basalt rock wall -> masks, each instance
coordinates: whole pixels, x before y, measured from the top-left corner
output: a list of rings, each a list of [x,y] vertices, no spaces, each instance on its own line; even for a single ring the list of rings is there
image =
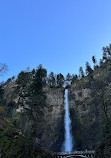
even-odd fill
[[[61,149],[64,137],[64,93],[64,88],[49,88],[48,86],[44,87],[44,91],[47,97],[46,101],[47,103],[47,105],[46,106],[41,108],[42,114],[40,116],[36,126],[35,128],[34,124],[34,120],[30,119],[30,117],[24,112],[22,107],[21,104],[16,106],[17,103],[18,105],[18,100],[20,103],[20,98],[17,92],[16,88],[16,84],[12,83],[5,88],[5,92],[4,97],[6,100],[6,109],[8,116],[12,118],[13,122],[16,126],[16,127],[20,128],[25,135],[29,137],[32,137],[34,133],[30,133],[35,130],[36,136],[36,143],[41,146],[47,149],[54,151],[60,151]],[[25,102],[25,99],[24,101],[22,100],[24,103],[26,108],[27,107],[29,106]]]
[[[110,120],[111,118],[111,103],[110,105],[111,99],[111,80],[110,65],[111,61],[108,61],[110,62],[104,64],[102,67],[98,68],[92,73],[71,85],[70,92],[70,108],[72,123],[72,131],[75,141],[75,149],[80,150],[86,150],[96,149],[96,148],[101,141],[103,137],[104,133],[104,130],[106,130],[106,127],[105,127]]]

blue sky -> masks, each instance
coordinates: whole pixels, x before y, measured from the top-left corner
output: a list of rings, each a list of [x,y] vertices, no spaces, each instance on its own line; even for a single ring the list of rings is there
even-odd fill
[[[48,73],[52,71],[56,73],[63,73],[65,76],[68,72],[71,73],[78,73],[79,67],[81,66],[85,67],[85,62],[88,61],[92,64],[91,57],[92,59],[92,55],[95,55],[98,62],[102,55],[102,47],[111,44],[111,0],[15,0],[1,0],[0,3],[0,63],[6,63],[9,70],[3,79],[16,75],[22,70],[24,70],[28,67],[32,68],[36,68],[41,63],[48,71]]]

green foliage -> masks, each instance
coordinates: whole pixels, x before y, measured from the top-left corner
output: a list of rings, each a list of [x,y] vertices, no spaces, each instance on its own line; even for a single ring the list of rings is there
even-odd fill
[[[77,79],[78,81],[78,77],[76,73],[75,76],[73,73],[72,78],[72,83],[74,83]]]
[[[105,51],[103,54],[103,60],[106,61],[107,57],[107,55]]]
[[[33,69],[31,73],[28,69],[28,71],[23,71],[20,73],[19,74],[17,78],[16,82],[18,85],[18,89],[19,93],[18,91],[20,97],[19,98],[19,102],[18,104],[24,107],[24,99],[28,97],[29,98],[27,102],[29,106],[29,109],[24,108],[26,109],[24,110],[30,110],[31,113],[34,110],[32,109],[37,107],[42,106],[45,104],[46,97],[45,94],[43,90],[43,88],[46,83],[46,79],[47,73],[46,69],[42,68],[42,65],[38,65],[40,66],[36,69],[36,71]]]
[[[100,59],[100,60],[99,64],[101,68],[103,65],[103,59]]]
[[[2,85],[0,85],[0,103],[2,99],[3,98],[4,90]]]
[[[85,76],[84,75],[83,68],[81,66],[79,69],[80,76],[81,78]]]
[[[8,78],[6,82],[6,85],[10,83],[11,83],[12,79],[10,78]]]
[[[56,78],[53,72],[51,72],[48,77],[48,85],[52,88],[56,87]]]
[[[96,60],[95,56],[92,56],[92,60],[95,65],[97,61]]]
[[[53,156],[47,151],[43,150],[39,147],[33,144],[34,143],[30,140],[29,140],[22,135],[21,131],[15,128],[12,124],[8,124],[6,120],[8,119],[6,119],[4,120],[0,118],[0,144],[1,154],[2,158],[33,158],[37,157],[46,158],[46,157],[53,158]]]
[[[42,158],[39,154],[36,158]]]
[[[15,127],[18,127],[21,122],[21,114],[20,113],[16,113],[16,114],[13,119],[13,123]]]
[[[57,75],[57,87],[63,87],[64,83],[64,77],[61,73]]]
[[[30,73],[29,72],[21,71],[18,75],[16,82],[17,83],[19,87],[26,87],[28,82],[30,81]]]
[[[27,157],[28,155],[29,154],[25,153],[26,143],[28,142],[25,142],[25,138],[18,133],[19,132],[15,130],[13,126],[7,126],[5,130],[1,133],[0,134],[0,146],[2,150],[3,157],[9,158],[13,158],[17,157],[18,158],[23,158],[21,157],[25,158],[24,154],[26,154]]]
[[[103,61],[105,62],[109,61],[108,60],[111,56],[111,43],[109,46],[103,47]]]
[[[0,106],[4,106],[5,105],[5,101],[3,96],[4,94],[4,88],[2,84],[0,86]]]
[[[32,136],[32,137],[35,141],[37,130],[37,125],[40,124],[41,119],[43,115],[43,108],[46,104],[46,97],[45,93],[43,89],[46,84],[46,79],[47,73],[46,69],[43,68],[42,65],[38,65],[40,66],[35,70],[34,68],[31,72],[29,69],[29,68],[25,71],[23,71],[20,73],[19,74],[16,81],[17,85],[17,92],[19,96],[18,102],[16,106],[19,108],[21,106],[23,109],[23,114],[17,115],[13,118],[14,120],[13,122],[16,127],[21,127],[21,122],[23,119],[27,119],[27,121],[34,122],[34,124],[30,126],[34,126],[27,129],[29,131],[24,133],[27,133],[29,137]]]
[[[69,72],[66,76],[66,81],[71,81],[72,77]]]
[[[103,58],[105,61],[108,57],[109,56],[111,55],[111,43],[109,46],[103,47]]]
[[[44,90],[43,92],[43,87],[44,87],[46,83],[46,79],[47,73],[46,69],[42,68],[42,67],[40,64],[37,70],[36,69],[35,76],[33,78],[32,82],[29,87],[28,91],[29,95],[29,101],[30,99],[29,104],[30,105],[31,103],[31,107],[37,108],[36,107],[36,106],[39,107],[44,106],[46,102],[46,96]]]
[[[111,156],[111,132],[108,136],[107,134],[106,137],[104,137],[101,143],[97,149],[96,151],[95,158],[110,158]]]
[[[0,117],[2,117],[4,115],[5,111],[3,107],[0,107]]]
[[[47,70],[41,67],[43,66],[41,65],[40,64],[35,73],[35,74],[33,82],[32,86],[33,84],[33,92],[37,94],[41,91],[42,91],[43,87],[46,83]]]
[[[87,75],[93,72],[92,68],[91,67],[87,61],[86,64],[86,73]]]

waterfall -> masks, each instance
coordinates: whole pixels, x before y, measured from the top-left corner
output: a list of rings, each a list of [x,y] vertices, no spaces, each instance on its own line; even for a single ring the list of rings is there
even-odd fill
[[[69,108],[68,93],[68,89],[65,89],[65,116],[64,120],[65,128],[65,137],[64,146],[64,150],[65,152],[69,152],[72,151],[73,145],[72,139],[71,128],[71,122]]]

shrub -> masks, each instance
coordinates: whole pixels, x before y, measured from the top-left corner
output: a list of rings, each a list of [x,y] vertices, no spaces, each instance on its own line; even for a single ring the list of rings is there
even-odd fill
[[[2,107],[0,107],[0,116],[3,116],[5,112],[4,108]]]

